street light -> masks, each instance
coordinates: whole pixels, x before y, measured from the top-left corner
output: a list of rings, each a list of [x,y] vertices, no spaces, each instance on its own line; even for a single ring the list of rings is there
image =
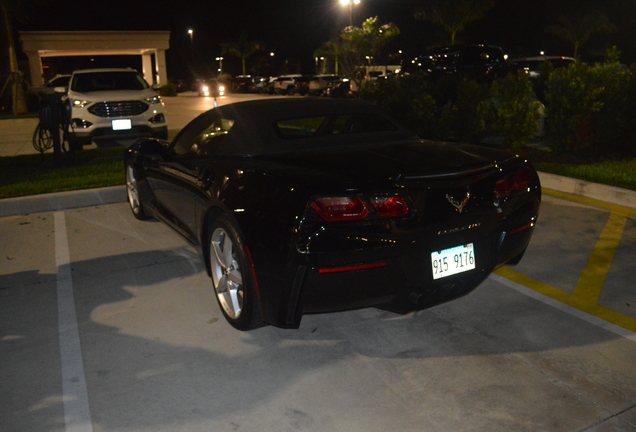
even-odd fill
[[[191,56],[192,62],[194,65],[194,59],[193,40],[193,29],[188,29],[188,33],[190,38],[191,52]]]
[[[219,65],[218,72],[220,75],[222,72],[222,62],[224,58],[222,57],[216,57],[216,60],[219,61]]]
[[[359,5],[361,1],[362,0],[340,0],[341,5],[344,6],[349,6],[349,22],[350,26],[353,26],[353,5]]]

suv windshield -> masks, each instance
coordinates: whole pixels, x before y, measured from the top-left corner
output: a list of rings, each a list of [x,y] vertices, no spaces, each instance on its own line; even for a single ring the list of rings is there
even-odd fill
[[[95,72],[75,74],[72,81],[71,90],[82,93],[101,91],[128,90],[143,90],[149,87],[147,83],[139,73],[134,71],[105,71],[103,72]]]

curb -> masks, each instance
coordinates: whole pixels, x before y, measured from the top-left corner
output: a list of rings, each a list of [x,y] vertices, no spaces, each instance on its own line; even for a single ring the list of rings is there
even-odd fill
[[[0,200],[0,217],[23,215],[35,213],[55,211],[125,202],[127,199],[126,189],[124,185],[118,186],[46,194],[4,199]]]
[[[86,207],[126,202],[127,198],[125,186],[118,186],[38,195],[14,198],[0,199],[0,217],[5,217]],[[541,172],[539,173],[542,188],[551,189],[557,191],[588,198],[627,208],[636,209],[636,191],[618,188]]]
[[[636,209],[636,191],[609,186],[557,175],[539,172],[539,176],[542,188],[550,189],[582,197],[588,198],[618,206]]]

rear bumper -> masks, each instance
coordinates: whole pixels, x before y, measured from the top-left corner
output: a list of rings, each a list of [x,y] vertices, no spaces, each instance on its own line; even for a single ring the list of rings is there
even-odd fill
[[[291,272],[279,285],[288,287],[277,292],[276,299],[269,296],[275,292],[266,288],[267,282],[262,284],[264,300],[262,305],[263,319],[271,324],[283,327],[298,328],[303,314],[337,311],[367,307],[377,307],[399,313],[406,313],[427,308],[456,299],[469,293],[482,283],[496,268],[520,257],[528,246],[534,227],[535,214],[522,218],[515,218],[517,222],[478,234],[458,233],[437,243],[425,238],[416,239],[387,247],[381,247],[330,254],[298,257],[297,265],[288,265]],[[464,272],[437,279],[433,278],[431,253],[439,249],[457,246],[473,242],[475,253],[475,268]]]

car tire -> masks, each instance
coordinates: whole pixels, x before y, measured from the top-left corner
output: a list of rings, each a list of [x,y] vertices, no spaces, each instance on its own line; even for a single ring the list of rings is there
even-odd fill
[[[149,218],[145,211],[139,188],[139,179],[137,170],[131,160],[126,163],[126,186],[128,202],[134,217],[140,220],[144,220]]]
[[[239,330],[251,330],[263,326],[260,313],[255,282],[247,252],[239,230],[236,224],[227,215],[221,215],[213,221],[209,231],[208,246],[208,257],[213,285],[219,306],[228,323]]]
[[[293,87],[291,86],[289,87],[288,87],[287,91],[287,95],[291,96],[294,95],[295,92]]]

